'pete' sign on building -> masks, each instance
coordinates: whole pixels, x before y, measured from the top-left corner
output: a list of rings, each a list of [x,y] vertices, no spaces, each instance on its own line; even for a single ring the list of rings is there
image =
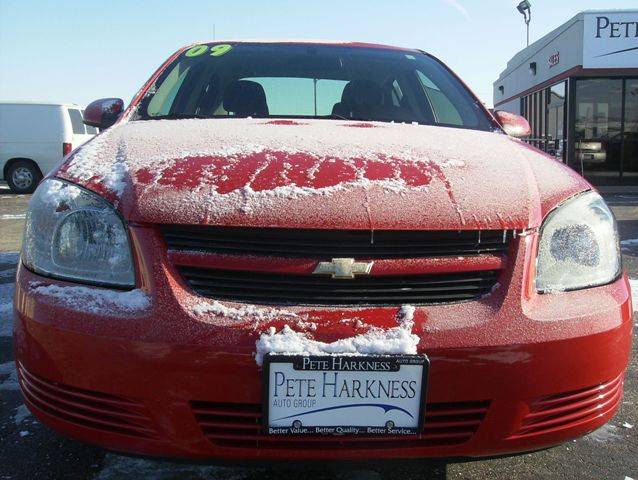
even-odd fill
[[[638,12],[619,12],[617,13],[586,13],[584,18],[583,63],[583,68],[638,68]]]

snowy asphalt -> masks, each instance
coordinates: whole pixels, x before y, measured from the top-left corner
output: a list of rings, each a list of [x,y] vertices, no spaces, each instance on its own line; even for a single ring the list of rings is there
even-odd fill
[[[403,480],[431,478],[468,479],[615,479],[638,478],[638,342],[634,341],[633,353],[625,384],[625,392],[621,409],[614,419],[602,428],[585,437],[545,451],[503,459],[451,464],[446,467],[431,467],[429,474],[424,467],[390,465],[385,468],[362,469],[315,469],[301,468],[277,469],[220,467],[135,458],[115,454],[62,437],[39,423],[23,405],[14,368],[10,317],[14,278],[26,206],[29,196],[11,194],[5,185],[0,184],[0,480],[80,479],[107,480],[132,478],[149,480],[200,479],[262,480],[323,479],[398,479]],[[631,277],[638,279],[638,195],[627,194],[606,197],[619,221],[625,265]]]

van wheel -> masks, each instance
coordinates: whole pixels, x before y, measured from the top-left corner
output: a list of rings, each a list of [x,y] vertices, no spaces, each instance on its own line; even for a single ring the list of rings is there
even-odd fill
[[[16,161],[8,168],[7,183],[12,191],[19,194],[24,194],[33,193],[35,190],[42,177],[42,176],[39,170],[32,162],[24,161]]]

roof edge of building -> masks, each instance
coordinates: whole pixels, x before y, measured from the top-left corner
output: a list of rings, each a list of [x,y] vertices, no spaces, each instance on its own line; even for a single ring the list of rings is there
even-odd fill
[[[575,24],[582,21],[585,13],[591,13],[588,11],[583,11],[578,13],[565,22],[531,44],[518,52],[508,60],[506,68],[500,73],[498,78],[493,84],[499,83],[509,75],[513,71],[522,65],[542,49]]]

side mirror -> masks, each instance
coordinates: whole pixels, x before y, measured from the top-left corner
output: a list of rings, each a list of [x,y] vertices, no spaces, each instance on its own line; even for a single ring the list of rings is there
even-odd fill
[[[529,136],[531,133],[531,128],[527,120],[523,117],[519,115],[504,111],[499,110],[494,112],[494,116],[505,132],[506,134],[517,138]]]
[[[124,110],[124,103],[122,99],[116,98],[104,98],[92,102],[85,108],[83,122],[87,125],[103,129],[110,127],[116,122]]]

